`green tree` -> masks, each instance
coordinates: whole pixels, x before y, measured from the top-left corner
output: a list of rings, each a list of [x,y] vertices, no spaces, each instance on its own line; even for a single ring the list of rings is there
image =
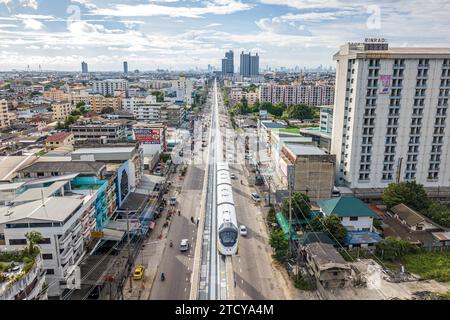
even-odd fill
[[[415,181],[411,182],[392,183],[383,191],[382,199],[385,205],[390,208],[398,204],[402,203],[415,209],[421,211],[426,209],[432,204],[426,193],[422,185],[417,183]]]
[[[246,112],[248,109],[248,102],[245,96],[242,96],[241,100],[240,101],[240,102],[242,106],[243,111]]]
[[[433,202],[423,213],[432,220],[434,221],[440,225],[446,227],[450,227],[450,206],[436,202]]]
[[[290,119],[297,119],[301,120],[308,119],[312,119],[314,116],[314,108],[305,105],[299,104],[301,105],[292,105],[288,106],[283,114],[283,116],[284,116]]]
[[[294,218],[297,217],[300,219],[303,219],[309,217],[310,213],[310,208],[309,204],[310,200],[308,196],[307,195],[300,192],[293,192],[292,195],[292,213]],[[282,210],[283,214],[287,217],[289,214],[289,198],[287,197],[283,199]]]
[[[257,112],[259,112],[260,108],[260,104],[259,101],[257,101],[252,105],[252,109],[251,111],[252,113]]]
[[[111,107],[105,107],[101,109],[101,114],[109,114],[114,112],[114,109]]]
[[[273,206],[271,206],[268,212],[267,216],[267,220],[268,224],[271,224],[276,222],[276,211]]]
[[[340,242],[338,243],[343,243],[344,239],[347,234],[347,230],[345,228],[342,224],[340,218],[336,215],[333,214],[322,218],[320,217],[315,218],[311,223],[311,226],[315,232],[323,232],[330,236],[331,239]]]
[[[285,237],[285,236],[284,232],[280,229],[276,229],[271,232],[269,242],[271,246],[274,250],[276,259],[280,261],[285,257],[286,257],[288,249],[288,241]]]
[[[28,244],[28,253],[31,255],[33,255],[36,251],[35,245],[39,243],[43,240],[42,234],[38,232],[34,231],[31,231],[27,233],[26,232],[25,236],[27,240]]]
[[[71,115],[76,116],[82,115],[81,114],[81,112],[77,109],[73,110],[71,113]]]
[[[75,123],[78,119],[80,117],[78,116],[71,115],[65,120],[64,125],[66,128],[71,125]]]
[[[404,257],[408,253],[414,252],[416,247],[406,240],[398,239],[388,237],[384,239],[377,244],[375,253],[383,259],[390,261],[397,261]]]
[[[82,108],[80,107],[85,106],[85,102],[83,101],[82,101],[78,103],[77,102],[76,107],[77,109]]]

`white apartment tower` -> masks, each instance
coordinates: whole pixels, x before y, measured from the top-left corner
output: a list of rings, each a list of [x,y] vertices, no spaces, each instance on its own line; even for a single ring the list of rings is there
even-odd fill
[[[337,183],[350,188],[361,195],[378,194],[391,183],[399,181],[415,181],[423,185],[430,192],[443,187],[450,187],[450,129],[448,117],[448,103],[450,95],[450,48],[390,48],[384,40],[379,43],[346,44],[333,56],[337,62],[334,113],[331,153],[337,156]]]
[[[125,92],[125,94],[128,89],[128,83],[126,80],[118,79],[107,79],[109,80],[95,81],[93,83],[93,91],[100,94],[104,96],[114,96],[116,90],[121,90]]]

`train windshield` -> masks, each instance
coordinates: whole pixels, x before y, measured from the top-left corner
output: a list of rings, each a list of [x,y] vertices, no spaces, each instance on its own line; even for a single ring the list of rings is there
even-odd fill
[[[219,233],[220,240],[223,245],[226,246],[230,247],[234,245],[236,243],[237,237],[237,231],[233,229],[225,229]]]

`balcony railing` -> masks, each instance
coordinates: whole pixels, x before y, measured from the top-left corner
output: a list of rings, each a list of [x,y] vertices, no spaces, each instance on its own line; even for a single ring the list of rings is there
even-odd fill
[[[71,247],[67,249],[60,255],[61,263],[62,264],[66,264],[72,256],[73,252],[73,248]]]

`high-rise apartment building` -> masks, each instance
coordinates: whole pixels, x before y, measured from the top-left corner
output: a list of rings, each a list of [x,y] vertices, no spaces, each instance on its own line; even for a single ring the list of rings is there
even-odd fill
[[[90,95],[90,102],[91,110],[96,113],[100,114],[104,110],[114,111],[115,112],[122,109],[122,99],[119,97],[105,97],[101,95]]]
[[[243,51],[240,56],[240,75],[243,77],[248,77],[246,78],[257,76],[259,75],[259,57],[257,52],[255,56],[252,56],[250,52],[246,55]]]
[[[333,85],[318,84],[316,85],[267,85],[262,85],[260,88],[259,102],[269,102],[274,104],[282,102],[289,106],[290,105],[302,104],[312,106],[332,105],[334,102],[334,91],[335,89]]]
[[[8,105],[7,100],[3,99],[4,100],[0,100],[0,129],[4,129],[9,127],[10,126],[10,122],[8,110]]]
[[[129,62],[125,61],[124,60],[123,65],[124,74],[128,74],[128,63]]]
[[[159,121],[161,116],[161,107],[164,103],[157,103],[156,96],[150,95],[146,97],[136,97],[125,99],[123,101],[123,109],[128,112],[132,113],[138,121]]]
[[[101,94],[105,96],[114,96],[116,90],[121,90],[126,92],[128,88],[128,83],[126,80],[118,79],[107,79],[109,80],[98,81],[94,81],[93,84],[93,90],[97,93]]]
[[[257,52],[255,56],[251,56],[250,54],[250,76],[258,76],[259,74],[259,57]]]
[[[52,116],[53,120],[61,121],[65,121],[70,115],[74,108],[69,101],[63,101],[61,102],[53,103],[52,106]]]
[[[222,76],[232,76],[234,73],[234,54],[232,50],[229,51],[225,53],[225,57],[226,58],[222,59]]]
[[[87,74],[88,72],[88,65],[84,60],[81,64],[82,72],[82,74]]]
[[[378,194],[392,182],[401,181],[414,181],[424,185],[429,192],[445,187],[450,187],[450,151],[448,109],[450,94],[450,48],[390,48],[382,39],[380,43],[346,44],[333,56],[337,63],[334,114],[331,153],[337,156],[337,182],[354,190],[361,194]]]

